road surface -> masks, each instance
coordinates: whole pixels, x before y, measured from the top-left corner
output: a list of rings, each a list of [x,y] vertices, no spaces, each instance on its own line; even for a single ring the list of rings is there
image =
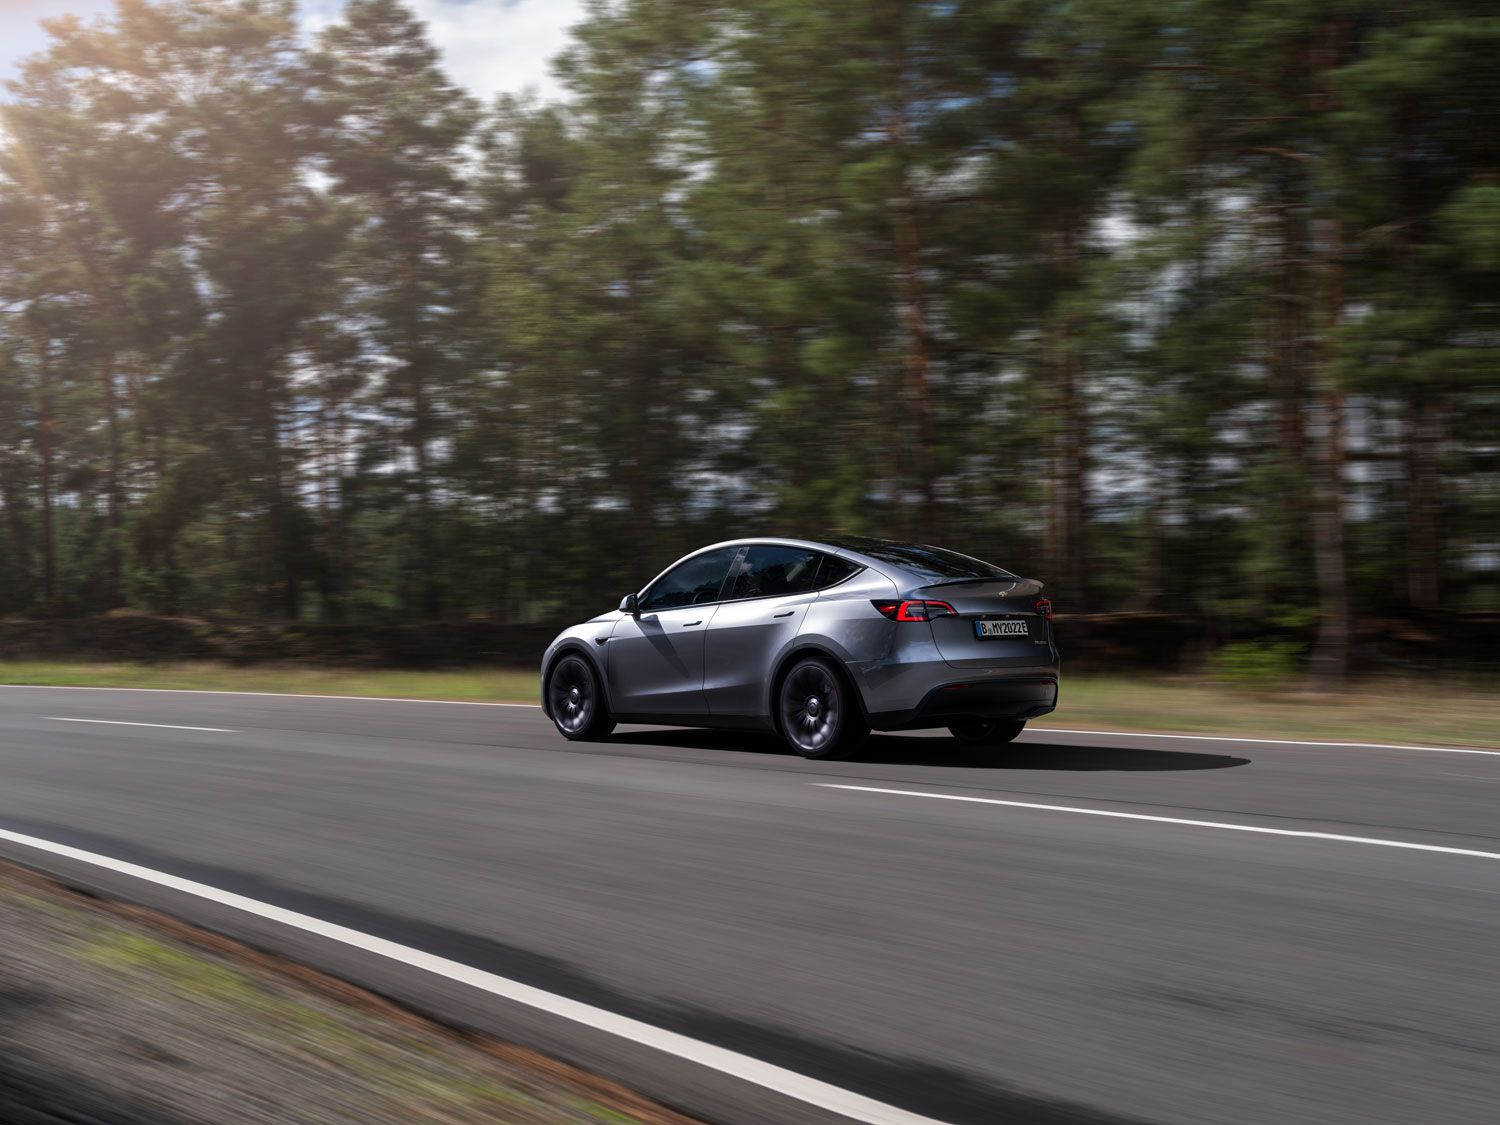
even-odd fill
[[[926,1120],[1021,1123],[1493,1123],[1500,1105],[1500,754],[1035,732],[976,766],[936,734],[878,737],[860,762],[807,763],[754,736],[625,727],[606,745],[566,744],[536,708],[198,693],[0,687],[0,854],[151,904],[337,972],[438,1015],[557,1053],[688,1111],[720,1121]]]

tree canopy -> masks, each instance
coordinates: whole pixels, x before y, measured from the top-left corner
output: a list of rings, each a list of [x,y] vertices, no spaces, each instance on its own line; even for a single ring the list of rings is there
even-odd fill
[[[25,61],[0,108],[0,613],[66,615],[117,609],[354,621],[486,618],[529,622],[609,605],[684,549],[725,534],[844,530],[936,541],[1045,579],[1061,611],[1171,608],[1203,617],[1315,615],[1325,672],[1341,672],[1352,615],[1497,606],[1500,563],[1500,466],[1500,20],[1475,0],[1436,3],[1104,0],[597,0],[555,66],[568,94],[554,104],[510,95],[483,106],[450,82],[421,22],[397,0],[355,0],[312,42],[299,37],[292,0],[120,0],[109,19],[51,21],[51,48]]]

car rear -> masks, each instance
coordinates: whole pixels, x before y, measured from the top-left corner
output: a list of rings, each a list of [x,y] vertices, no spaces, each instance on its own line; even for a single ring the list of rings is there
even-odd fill
[[[1056,708],[1059,660],[1053,637],[1051,604],[1040,581],[1011,574],[992,564],[935,547],[867,540],[848,541],[845,549],[892,579],[894,595],[871,600],[872,609],[892,623],[895,633],[909,642],[894,645],[890,651],[921,659],[921,668],[906,667],[898,677],[894,668],[870,668],[881,673],[867,700],[873,724],[882,730],[952,725],[955,720],[986,719],[1026,720]],[[901,689],[895,698],[882,688],[900,683]]]
[[[935,643],[947,664],[960,669],[1044,666],[1054,662],[1051,603],[1041,596],[1042,583],[1031,579],[1013,578],[997,580],[973,580],[932,584],[914,589],[912,595],[924,603]]]

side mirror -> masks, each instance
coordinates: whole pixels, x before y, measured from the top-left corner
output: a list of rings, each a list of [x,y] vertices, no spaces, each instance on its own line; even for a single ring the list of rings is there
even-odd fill
[[[638,594],[632,593],[625,596],[621,601],[618,608],[620,612],[628,613],[634,616],[639,615],[638,602]]]

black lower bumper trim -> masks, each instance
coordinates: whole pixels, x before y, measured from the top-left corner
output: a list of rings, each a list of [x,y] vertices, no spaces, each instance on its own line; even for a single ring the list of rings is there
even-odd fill
[[[974,718],[991,719],[1027,720],[1056,710],[1058,679],[1051,677],[984,681],[963,681],[942,685],[930,691],[916,708],[894,712],[872,713],[869,717],[873,728],[879,730],[914,729],[945,726],[957,720]]]

